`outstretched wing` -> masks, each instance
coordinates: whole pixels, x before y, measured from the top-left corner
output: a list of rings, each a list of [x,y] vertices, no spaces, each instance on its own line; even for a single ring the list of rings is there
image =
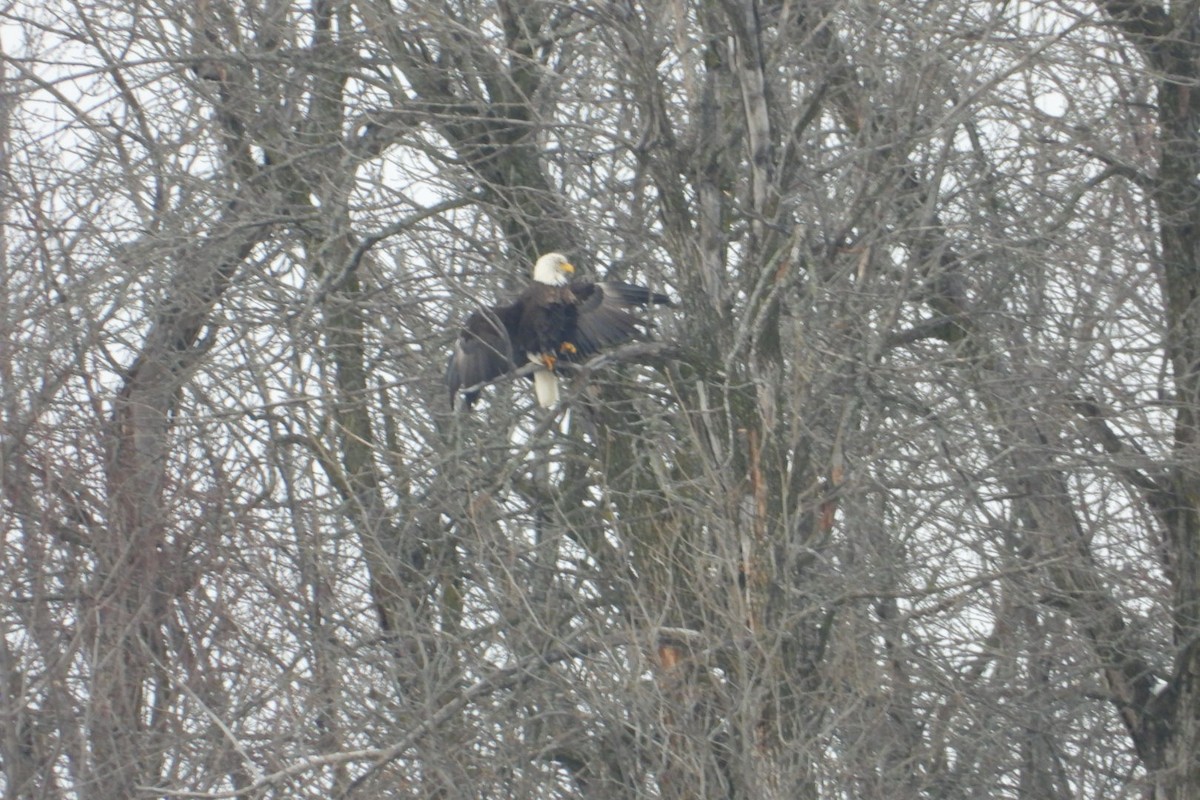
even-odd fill
[[[481,309],[471,314],[458,338],[446,369],[445,380],[453,408],[455,396],[461,388],[471,387],[499,376],[515,368],[512,341],[521,313],[519,304]],[[477,399],[479,391],[464,393],[464,401],[469,408]],[[524,362],[524,353],[520,357]]]
[[[571,290],[578,300],[578,311],[575,336],[573,343],[577,349],[576,358],[587,357],[604,348],[625,342],[635,337],[648,324],[628,311],[629,307],[655,304],[672,305],[668,297],[644,287],[626,283],[609,281],[597,283],[581,282],[571,284]]]

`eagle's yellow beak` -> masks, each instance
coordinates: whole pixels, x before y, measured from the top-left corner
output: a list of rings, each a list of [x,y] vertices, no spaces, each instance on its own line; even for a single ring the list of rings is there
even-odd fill
[[[565,262],[560,267],[561,271],[570,274],[574,274],[575,268],[570,262]]]

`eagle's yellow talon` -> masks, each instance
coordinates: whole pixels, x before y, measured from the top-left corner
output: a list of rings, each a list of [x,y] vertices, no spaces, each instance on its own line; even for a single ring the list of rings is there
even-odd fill
[[[549,370],[553,371],[555,369],[557,358],[553,354],[547,353],[542,356],[543,365]]]
[[[573,343],[569,342],[563,342],[560,346],[560,350],[561,352],[574,355],[578,352],[577,348]]]

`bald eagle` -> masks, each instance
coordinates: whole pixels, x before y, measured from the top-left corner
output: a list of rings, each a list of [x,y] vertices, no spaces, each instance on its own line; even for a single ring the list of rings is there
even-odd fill
[[[559,359],[581,360],[607,347],[631,340],[646,323],[626,310],[631,307],[671,303],[667,296],[636,285],[619,282],[570,281],[575,269],[562,253],[549,253],[538,258],[533,271],[534,282],[510,304],[482,309],[471,314],[459,336],[447,368],[445,378],[452,408],[460,389],[472,387],[533,362],[538,365],[532,375],[538,404],[545,408],[553,407],[559,400],[556,366]],[[463,392],[464,403],[470,408],[480,393],[476,390]]]

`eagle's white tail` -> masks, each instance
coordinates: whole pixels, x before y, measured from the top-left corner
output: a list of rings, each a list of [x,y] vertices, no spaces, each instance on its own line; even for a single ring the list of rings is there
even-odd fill
[[[539,405],[544,408],[551,408],[559,402],[558,377],[554,372],[544,369],[538,369],[533,374],[535,393]]]

